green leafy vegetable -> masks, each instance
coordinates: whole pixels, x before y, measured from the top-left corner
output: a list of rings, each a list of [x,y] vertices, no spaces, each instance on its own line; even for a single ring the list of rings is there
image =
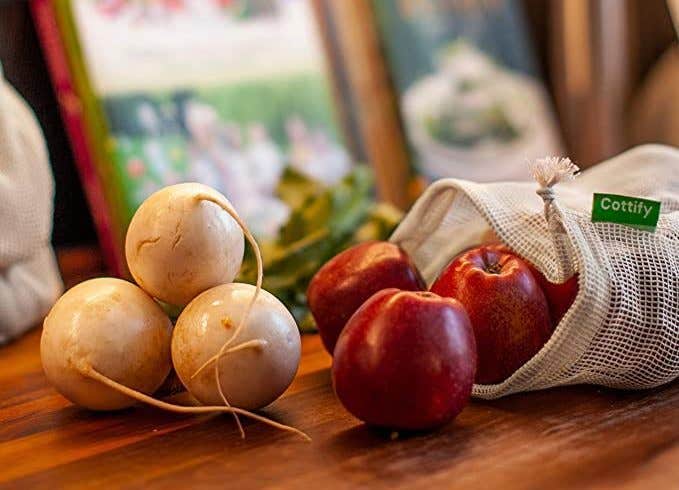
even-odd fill
[[[389,205],[375,203],[372,191],[373,179],[369,169],[363,166],[358,166],[348,175],[334,186],[324,186],[291,169],[287,169],[279,184],[278,194],[292,209],[288,222],[282,227],[276,239],[261,243],[264,263],[264,276],[263,287],[279,298],[293,313],[302,331],[315,331],[315,325],[306,305],[306,289],[311,278],[325,262],[343,250],[359,242],[387,239],[401,218],[401,212]],[[253,283],[256,278],[256,266],[253,255],[247,254],[238,281]]]

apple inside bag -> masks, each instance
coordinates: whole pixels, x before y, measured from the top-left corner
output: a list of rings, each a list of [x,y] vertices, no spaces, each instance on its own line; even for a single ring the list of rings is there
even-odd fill
[[[391,241],[407,251],[429,286],[435,282],[454,258],[480,244],[499,243],[526,262],[545,295],[554,323],[554,330],[539,350],[505,379],[490,378],[494,384],[475,384],[472,395],[482,398],[496,398],[514,393],[565,385],[585,383],[625,389],[644,389],[670,382],[679,376],[679,270],[676,263],[679,249],[679,150],[657,145],[648,145],[632,149],[573,177],[577,169],[568,159],[546,158],[534,162],[531,169],[538,184],[511,182],[477,183],[456,179],[443,179],[432,184],[415,204],[391,237]],[[621,224],[592,221],[593,194],[601,192],[660,201],[660,214],[655,232]],[[503,355],[501,342],[497,348],[498,355]]]

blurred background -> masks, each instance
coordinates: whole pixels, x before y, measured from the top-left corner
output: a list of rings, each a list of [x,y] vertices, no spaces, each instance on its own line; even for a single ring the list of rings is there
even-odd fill
[[[670,0],[275,0],[6,0],[0,2],[0,59],[4,75],[35,111],[47,141],[56,187],[53,243],[57,248],[100,243],[106,252],[108,267],[121,272],[119,248],[127,221],[145,196],[166,184],[197,179],[224,191],[262,239],[291,242],[333,214],[326,210],[312,217],[296,214],[304,198],[344,185],[405,210],[429,181],[446,175],[477,180],[526,179],[525,159],[552,154],[567,155],[584,168],[642,142],[659,142],[679,146],[679,56]],[[397,213],[369,211],[374,227],[398,219]],[[373,176],[364,181],[359,168],[366,163]],[[348,198],[341,211],[349,214],[353,202]],[[352,231],[367,223],[365,212]]]

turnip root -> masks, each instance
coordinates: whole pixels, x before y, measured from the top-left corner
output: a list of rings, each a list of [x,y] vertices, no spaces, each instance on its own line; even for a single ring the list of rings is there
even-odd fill
[[[233,406],[253,410],[266,406],[280,396],[291,383],[297,371],[301,352],[301,343],[298,328],[293,317],[281,302],[268,292],[262,289],[254,304],[250,306],[257,289],[253,285],[234,283],[217,286],[204,292],[193,300],[183,311],[177,321],[172,339],[172,359],[176,372],[184,385],[192,395],[204,404],[221,404],[223,400],[219,388]],[[217,362],[219,385],[212,369],[201,369],[211,362]],[[239,327],[248,311],[249,315],[240,330]],[[219,349],[225,345],[229,348]]]
[[[128,266],[132,275],[141,288],[156,298],[176,306],[184,306],[203,291],[217,285],[231,282],[241,267],[244,250],[243,224],[226,197],[210,187],[197,183],[184,183],[163,188],[147,198],[137,210],[129,226],[126,238],[125,250]]]
[[[83,282],[69,290],[55,304],[45,319],[41,340],[41,356],[43,368],[48,379],[65,397],[77,404],[95,410],[108,410],[124,408],[134,404],[134,400],[107,386],[83,376],[83,369],[90,367],[110,378],[135,390],[145,393],[152,393],[163,383],[171,368],[170,346],[172,326],[170,320],[155,301],[137,286],[126,281],[112,278],[100,278]]]

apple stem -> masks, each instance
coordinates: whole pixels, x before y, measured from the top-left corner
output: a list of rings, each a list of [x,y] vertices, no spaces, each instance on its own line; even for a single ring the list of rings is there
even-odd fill
[[[491,274],[498,275],[501,273],[502,269],[501,265],[498,263],[490,263],[492,264],[487,264],[485,268],[486,272]]]
[[[493,253],[493,257],[489,256],[488,251],[485,247],[482,251],[481,257],[483,262],[483,271],[489,274],[497,275],[501,274],[503,266],[497,258]]]

